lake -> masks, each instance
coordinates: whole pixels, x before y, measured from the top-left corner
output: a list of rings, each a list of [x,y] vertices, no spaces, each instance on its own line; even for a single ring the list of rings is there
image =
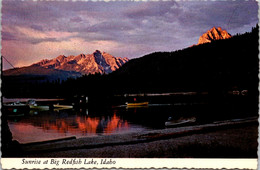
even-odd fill
[[[210,104],[206,102],[194,102],[190,103],[180,102],[161,104],[152,103],[145,107],[128,108],[124,105],[114,106],[105,109],[99,108],[71,109],[55,109],[45,111],[31,110],[23,115],[10,117],[8,119],[8,124],[13,136],[13,139],[18,141],[21,143],[25,143],[49,140],[67,137],[76,136],[77,138],[103,135],[120,134],[134,132],[139,132],[149,130],[166,128],[165,123],[168,119],[170,117],[177,120],[181,118],[185,118],[196,117],[196,124],[203,124],[221,120],[227,120],[237,118],[243,118],[252,116],[255,113],[249,109],[247,104],[244,105],[238,102],[234,103],[232,99],[232,102],[217,104]]]
[[[157,120],[155,116],[164,113],[167,120],[167,113],[168,108],[165,106],[160,106],[160,114],[157,109],[152,109],[151,107],[137,108],[128,108],[121,106],[122,107],[113,108],[106,110],[99,109],[97,110],[86,109],[76,110],[72,109],[40,111],[34,110],[30,110],[29,113],[22,116],[9,117],[8,124],[11,131],[13,135],[13,139],[17,140],[21,143],[25,143],[39,141],[54,139],[65,137],[73,136],[80,137],[84,137],[102,135],[118,134],[123,133],[143,131],[151,129],[156,129],[164,127],[164,120]]]

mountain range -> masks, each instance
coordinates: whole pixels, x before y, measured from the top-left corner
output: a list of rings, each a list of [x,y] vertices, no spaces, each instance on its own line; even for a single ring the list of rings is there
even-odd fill
[[[50,80],[54,80],[58,78],[64,80],[70,77],[78,77],[82,75],[86,75],[98,73],[103,74],[108,74],[118,69],[130,60],[127,58],[115,57],[106,52],[102,52],[97,50],[91,54],[82,54],[75,56],[72,55],[67,57],[63,55],[61,55],[53,59],[47,60],[49,59],[44,59],[40,61],[29,66],[11,69],[3,71],[3,76],[19,76],[23,75],[30,76],[42,76],[46,77]],[[232,37],[227,31],[223,30],[219,27],[217,28],[213,27],[213,28],[209,30],[200,37],[197,45],[208,43],[216,40],[223,39],[227,39]]]
[[[65,79],[69,77],[78,77],[78,76],[98,73],[103,74],[108,74],[117,69],[130,60],[127,58],[115,57],[105,52],[101,52],[97,49],[94,53],[90,54],[82,54],[75,56],[72,55],[67,57],[63,55],[61,55],[53,59],[47,60],[49,59],[44,59],[38,62],[26,67],[16,68],[7,70],[2,73],[6,76],[15,75],[32,75],[51,76],[55,76],[62,79]]]
[[[226,39],[215,40],[209,43],[205,43],[197,45],[180,50],[169,52],[157,52],[149,54],[139,58],[131,59],[118,69],[108,74],[102,75],[98,74],[85,76],[79,76],[76,80],[72,79],[59,83],[56,81],[38,83],[43,81],[44,77],[34,76],[2,76],[2,90],[3,96],[10,97],[33,97],[41,97],[72,96],[76,94],[83,94],[100,99],[107,95],[134,93],[154,93],[184,91],[191,91],[208,92],[209,94],[218,95],[225,94],[225,92],[234,89],[249,90],[248,95],[255,95],[258,99],[258,74],[259,70],[258,47],[258,25],[249,32],[242,34],[238,34]],[[73,71],[62,71],[54,68],[62,67],[54,64],[47,59],[29,66],[31,72],[47,71],[52,72],[50,69],[56,70],[58,75],[64,72],[76,75],[81,73]],[[29,68],[19,68],[22,73]],[[65,60],[71,57],[58,57]],[[36,71],[33,67],[38,69]]]

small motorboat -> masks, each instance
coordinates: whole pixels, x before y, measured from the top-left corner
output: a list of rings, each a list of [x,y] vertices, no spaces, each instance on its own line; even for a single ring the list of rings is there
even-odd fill
[[[30,109],[37,110],[49,110],[49,106],[38,105],[35,100],[28,100],[27,104],[29,105]]]
[[[165,126],[168,127],[176,126],[186,124],[190,124],[196,122],[196,118],[195,117],[185,118],[182,117],[176,120],[172,120],[172,117],[170,117],[169,116],[168,121],[165,122]]]
[[[135,107],[148,106],[149,102],[142,102],[130,103],[126,102],[127,107]]]

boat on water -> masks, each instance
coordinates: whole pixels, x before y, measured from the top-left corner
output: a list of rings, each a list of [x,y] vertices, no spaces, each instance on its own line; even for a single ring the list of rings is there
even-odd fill
[[[140,102],[130,103],[126,102],[127,107],[137,107],[148,106],[149,102]]]
[[[194,117],[184,118],[182,117],[176,120],[172,120],[172,117],[169,117],[168,121],[165,122],[165,126],[168,127],[176,126],[181,125],[194,123],[196,122],[196,118]]]
[[[20,102],[21,101],[19,101],[11,103],[3,104],[3,110],[8,112],[11,113],[9,112],[14,113],[21,114],[22,111],[23,113],[29,111],[30,109],[28,105]]]
[[[30,109],[37,110],[48,110],[51,108],[49,106],[39,105],[37,104],[35,100],[28,100],[27,104],[29,105]]]
[[[26,115],[22,113],[21,113],[9,113],[7,116],[10,118],[15,117],[13,118],[22,117]]]
[[[49,110],[50,107],[49,106],[45,106],[33,105],[29,105],[30,109],[39,110]]]
[[[71,105],[65,105],[55,104],[53,105],[54,109],[71,109],[74,107]]]

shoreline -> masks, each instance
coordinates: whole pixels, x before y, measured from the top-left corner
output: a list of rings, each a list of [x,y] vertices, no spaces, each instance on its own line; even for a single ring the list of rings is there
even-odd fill
[[[222,150],[222,152],[230,152],[231,153],[226,153],[227,157],[243,157],[243,156],[252,158],[257,157],[258,119],[255,117],[247,120],[238,120],[219,122],[208,124],[165,129],[131,133],[127,134],[104,136],[81,138],[34,144],[19,144],[22,151],[20,157],[124,157],[128,158],[143,157],[200,157],[201,153],[196,153],[199,148],[204,148],[202,151],[206,148],[207,152],[206,157],[214,157],[219,155],[215,153]],[[249,141],[253,144],[248,146],[247,142],[237,142],[237,140],[243,141],[244,140]],[[143,151],[142,146],[147,146],[149,149]],[[190,156],[189,152],[194,152]],[[177,153],[176,155],[172,153]]]

